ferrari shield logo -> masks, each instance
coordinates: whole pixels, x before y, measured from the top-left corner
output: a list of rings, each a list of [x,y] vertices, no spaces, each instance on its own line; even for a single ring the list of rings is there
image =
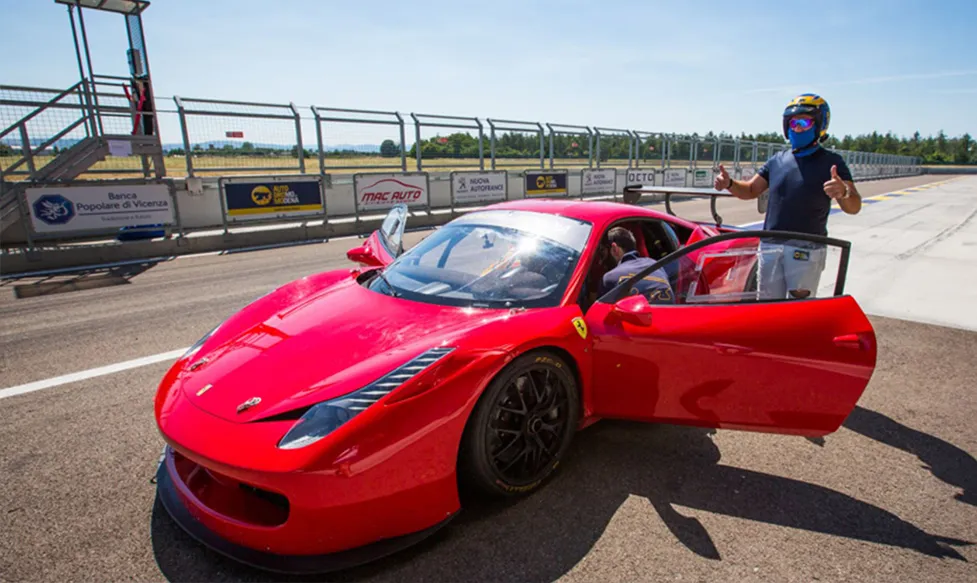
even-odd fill
[[[574,317],[572,322],[577,332],[581,337],[581,338],[586,339],[588,331],[587,326],[583,318],[579,317]]]
[[[244,402],[237,407],[237,413],[241,413],[255,406],[261,402],[260,397],[254,397]]]

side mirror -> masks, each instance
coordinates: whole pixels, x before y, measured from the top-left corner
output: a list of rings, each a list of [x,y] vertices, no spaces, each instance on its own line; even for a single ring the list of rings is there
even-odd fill
[[[620,300],[614,305],[612,311],[620,320],[641,326],[650,326],[652,322],[652,307],[644,296],[638,295],[633,295]]]
[[[381,267],[384,265],[375,255],[368,245],[363,245],[350,249],[347,253],[347,258],[352,261],[368,267]]]

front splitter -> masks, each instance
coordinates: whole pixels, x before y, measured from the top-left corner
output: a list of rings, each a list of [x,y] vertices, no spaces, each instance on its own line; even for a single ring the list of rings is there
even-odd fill
[[[415,545],[433,534],[447,524],[457,513],[422,531],[401,536],[381,540],[364,546],[335,553],[316,555],[282,555],[259,551],[233,543],[217,535],[192,516],[180,499],[164,460],[159,466],[157,473],[157,497],[167,512],[180,527],[192,537],[208,548],[235,561],[263,570],[292,575],[320,574],[344,570],[370,563]]]

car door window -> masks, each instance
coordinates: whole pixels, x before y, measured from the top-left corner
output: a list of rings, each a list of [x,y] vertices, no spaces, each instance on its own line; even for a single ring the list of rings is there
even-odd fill
[[[675,304],[714,304],[802,300],[830,297],[842,294],[850,244],[845,241],[797,233],[754,231],[724,234],[698,242],[670,255],[644,271],[652,272],[660,269],[667,273]],[[649,274],[640,273],[605,296],[612,302],[635,292],[633,282]]]

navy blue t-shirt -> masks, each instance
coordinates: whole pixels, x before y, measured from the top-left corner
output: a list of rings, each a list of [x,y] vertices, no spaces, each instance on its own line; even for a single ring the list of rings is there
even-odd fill
[[[645,268],[656,263],[656,260],[645,257],[640,257],[636,251],[632,251],[623,255],[618,265],[604,274],[600,294],[603,295],[624,281],[632,277]],[[672,303],[674,298],[665,269],[659,268],[635,283],[631,291],[632,295],[639,294],[646,296],[650,303]]]
[[[790,150],[779,152],[772,157],[756,172],[769,183],[769,200],[763,230],[790,231],[827,236],[827,221],[831,206],[831,199],[824,191],[824,183],[831,179],[831,166],[836,165],[841,180],[852,181],[851,173],[842,156],[825,148],[819,148],[813,154],[797,158]]]

